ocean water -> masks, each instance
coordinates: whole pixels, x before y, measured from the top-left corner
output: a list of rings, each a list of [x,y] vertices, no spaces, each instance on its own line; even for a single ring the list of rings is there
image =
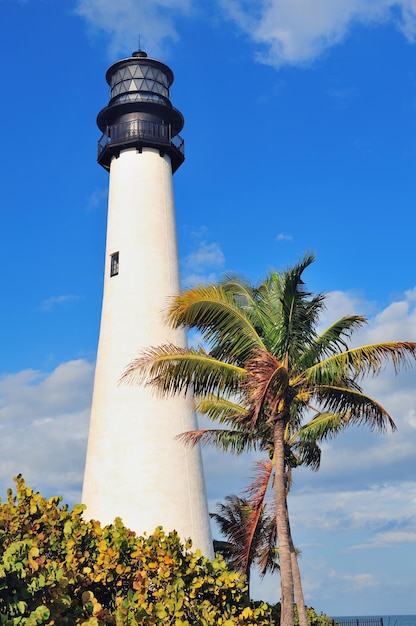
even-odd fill
[[[383,626],[416,626],[416,615],[367,615],[365,616],[341,616],[333,617],[333,620],[342,622],[343,620],[351,622],[354,620],[362,620],[365,624],[365,620],[378,619],[383,618]]]

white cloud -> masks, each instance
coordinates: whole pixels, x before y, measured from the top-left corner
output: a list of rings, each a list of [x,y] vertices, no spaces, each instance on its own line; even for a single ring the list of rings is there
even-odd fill
[[[416,4],[415,0],[402,0],[402,2],[397,2],[398,7],[401,12],[401,16],[399,22],[399,26],[402,31],[406,37],[410,42],[414,42],[416,38]]]
[[[407,292],[402,300],[398,300],[392,303],[377,315],[371,328],[369,328],[367,333],[369,342],[379,341],[381,337],[386,341],[390,341],[408,339],[416,337],[416,304],[411,292]]]
[[[43,495],[62,495],[70,502],[80,501],[93,377],[93,365],[83,360],[77,360],[62,364],[50,373],[27,370],[14,374],[3,375],[0,379],[0,433],[2,445],[2,454],[0,458],[0,494],[5,493],[6,489],[12,486],[12,478],[21,472],[29,485],[42,491]]]
[[[352,575],[344,574],[337,577],[341,578],[351,584],[353,588],[362,589],[362,588],[374,586],[379,584],[379,582],[373,574],[365,573],[361,573]]]
[[[307,531],[318,529],[325,534],[328,540],[341,531],[347,548],[356,547],[356,537],[369,532],[367,545],[373,545],[376,536],[385,543],[395,537],[395,542],[409,541],[409,534],[414,537],[416,482],[409,480],[398,483],[367,485],[367,476],[362,472],[363,487],[354,489],[339,485],[335,476],[330,489],[323,488],[319,473],[314,478],[314,483],[305,488],[299,483],[299,489],[289,496],[290,511],[297,526]],[[304,516],[304,510],[308,510],[308,517]],[[348,467],[343,470],[348,474]]]
[[[363,297],[358,294],[338,291],[334,291],[327,294],[325,303],[326,303],[325,313],[322,317],[321,324],[321,330],[323,330],[331,324],[342,317],[348,315],[365,315],[369,308],[369,304]]]
[[[163,51],[166,41],[176,42],[179,38],[174,19],[181,15],[190,13],[192,9],[192,0],[186,0],[125,0],[77,0],[75,12],[86,20],[92,32],[104,31],[111,35],[111,44],[109,52],[111,58],[121,55],[129,55],[135,50],[131,47],[138,44],[138,37],[141,36],[141,47],[155,57]]]
[[[224,256],[218,243],[207,243],[203,240],[199,245],[198,251],[190,254],[185,260],[186,266],[192,268],[197,271],[206,268],[206,267],[219,268],[223,267],[224,263]]]
[[[405,297],[410,301],[415,301],[416,299],[416,286],[415,288],[405,291]]]
[[[412,0],[296,0],[271,0],[260,4],[255,0],[222,0],[222,4],[227,14],[260,48],[258,55],[259,60],[277,67],[287,64],[299,65],[311,63],[330,47],[342,43],[355,24],[378,24],[388,21],[393,21],[409,41],[414,41],[416,32],[416,3]]]
[[[238,28],[244,32],[256,46],[258,60],[276,67],[287,65],[308,65],[331,47],[342,43],[356,24],[375,25],[392,21],[410,42],[416,41],[416,0],[292,0],[216,0],[225,18],[234,22]],[[117,0],[77,0],[75,13],[86,20],[92,33],[102,31],[111,35],[110,54],[111,58],[132,53],[131,47],[141,34],[143,48],[148,49],[152,56],[167,55],[167,44],[176,43],[180,37],[178,22],[181,17],[195,18],[201,16],[204,9],[194,0]]]
[[[384,341],[412,341],[416,336],[416,301],[415,290],[407,290],[384,308],[380,309],[378,303],[365,300],[363,293],[334,291],[327,294],[325,314],[322,319],[322,329],[343,316],[348,315],[363,315],[367,318],[368,322],[362,329],[355,331],[352,340],[352,345],[356,346]]]
[[[209,243],[200,241],[196,250],[183,259],[182,266],[183,283],[184,287],[189,287],[197,284],[214,282],[219,279],[217,272],[223,269],[225,262],[224,255],[218,243]]]
[[[187,273],[182,280],[182,284],[183,288],[189,288],[201,284],[210,284],[216,282],[218,279],[218,273],[210,272],[212,273],[204,273],[206,274],[198,273]]]
[[[390,531],[392,532],[379,533],[371,539],[369,543],[356,546],[353,546],[353,549],[369,548],[373,548],[388,547],[403,543],[416,543],[416,532],[394,531]]]

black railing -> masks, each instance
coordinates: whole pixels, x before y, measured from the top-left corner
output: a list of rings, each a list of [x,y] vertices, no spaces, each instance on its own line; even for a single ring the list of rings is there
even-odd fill
[[[98,143],[98,159],[105,149],[111,146],[120,145],[136,141],[164,146],[171,146],[180,152],[183,157],[184,153],[184,140],[178,135],[173,136],[170,124],[163,124],[142,120],[134,120],[114,125],[108,126]]]
[[[383,617],[366,617],[352,618],[354,617],[348,618],[343,619],[332,619],[332,626],[383,626]]]

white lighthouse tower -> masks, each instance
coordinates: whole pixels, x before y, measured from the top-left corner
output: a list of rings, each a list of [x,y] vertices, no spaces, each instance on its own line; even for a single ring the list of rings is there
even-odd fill
[[[179,280],[172,175],[184,160],[184,144],[179,135],[184,123],[182,114],[171,105],[170,94],[173,74],[169,67],[140,50],[112,65],[105,74],[110,87],[110,103],[98,114],[97,123],[103,134],[99,143],[98,162],[110,173],[104,292],[82,501],[87,505],[86,515],[108,525],[119,515],[127,526],[139,534],[152,532],[159,524],[167,531],[176,530],[182,539],[191,538],[194,546],[208,556],[213,554],[200,450],[186,448],[175,436],[197,427],[190,404],[182,398],[162,399],[145,387],[120,385],[119,380],[126,367],[143,348],[169,343],[185,346],[185,337],[182,331],[173,330],[166,326],[164,316],[169,297],[179,291]]]

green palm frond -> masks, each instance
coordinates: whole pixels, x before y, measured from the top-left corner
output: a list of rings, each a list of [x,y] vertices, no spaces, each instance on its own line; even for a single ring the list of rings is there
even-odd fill
[[[332,386],[320,386],[315,389],[315,395],[323,411],[329,416],[334,414],[332,426],[328,420],[328,436],[332,431],[335,435],[339,430],[339,426],[343,425],[358,425],[365,424],[372,430],[377,430],[383,433],[389,427],[394,431],[396,426],[392,418],[383,406],[373,399],[362,393],[354,390]],[[338,424],[335,417],[338,413],[341,417],[341,422]]]
[[[238,455],[246,451],[255,450],[264,450],[264,445],[261,439],[259,439],[256,433],[243,430],[209,429],[199,429],[201,430],[189,431],[178,435],[177,438],[187,445],[192,447],[198,444],[204,445],[209,444],[214,446],[220,450]]]
[[[256,301],[256,290],[249,282],[234,274],[226,274],[219,283],[225,293],[229,294],[234,302],[245,311],[254,309]]]
[[[396,373],[412,364],[412,360],[416,359],[416,342],[395,342],[371,344],[351,349],[332,356],[306,369],[302,376],[311,384],[335,384],[339,381],[349,378],[361,378],[367,375],[377,375],[383,367],[391,362]]]
[[[195,398],[195,408],[196,412],[204,415],[211,420],[221,423],[232,421],[246,417],[248,413],[248,409],[244,406],[245,398],[240,394],[241,398],[241,402],[238,402],[222,397],[215,396],[211,394],[203,399]],[[236,393],[236,398],[238,397]]]
[[[275,320],[279,329],[279,341],[273,351],[276,357],[283,360],[286,354],[291,362],[296,362],[306,349],[314,340],[316,336],[315,328],[324,307],[324,296],[320,294],[313,295],[305,289],[302,275],[305,269],[314,261],[315,255],[308,252],[300,262],[280,275],[279,282],[281,308]],[[272,280],[274,275],[270,274]]]
[[[251,427],[251,415],[245,406],[245,398],[242,397],[244,404],[231,401],[222,397],[218,397],[211,394],[209,397],[203,399],[195,398],[194,405],[197,412],[204,415],[210,419],[224,425],[229,426],[229,429],[213,430],[212,432],[221,433],[233,433],[233,436],[242,435],[241,440],[241,446],[249,450],[270,450],[272,446],[273,435],[270,425],[266,423],[258,426],[255,431]],[[227,435],[212,435],[212,440],[207,433],[200,443],[217,445],[215,438]],[[236,447],[237,453],[240,453],[239,443]],[[186,441],[187,432],[183,440]],[[208,428],[205,432],[210,432]]]
[[[313,471],[317,471],[319,469],[321,460],[321,449],[312,433],[305,435],[301,430],[297,435],[292,445],[289,445],[289,450],[295,461],[293,468],[301,466],[307,467]]]
[[[345,316],[334,323],[322,333],[315,340],[300,358],[295,368],[299,371],[311,366],[321,360],[337,354],[341,351],[348,350],[348,340],[351,336],[354,330],[361,327],[367,323],[367,319],[362,316]]]
[[[248,357],[254,348],[264,348],[263,343],[242,306],[238,306],[238,301],[223,286],[210,285],[206,286],[199,286],[183,292],[179,295],[173,298],[168,317],[171,324],[175,327],[182,326],[186,328],[199,330],[211,350],[211,354],[216,358],[242,364]]]
[[[121,382],[146,384],[154,387],[163,395],[192,393],[202,397],[207,394],[230,394],[238,392],[241,380],[245,375],[245,370],[238,366],[217,360],[205,352],[202,348],[197,349],[185,349],[169,344],[146,350],[136,359],[129,364],[121,379]]]
[[[351,425],[349,412],[341,413],[322,412],[318,413],[305,424],[302,427],[296,434],[296,440],[300,442],[311,442],[309,441],[321,442],[334,437],[347,427]]]

